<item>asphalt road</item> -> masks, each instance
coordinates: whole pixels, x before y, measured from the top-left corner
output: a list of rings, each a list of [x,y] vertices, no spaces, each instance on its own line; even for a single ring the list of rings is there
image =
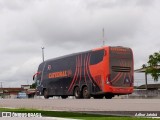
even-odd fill
[[[29,108],[47,110],[66,111],[160,111],[160,100],[158,99],[0,99],[0,107],[22,108]]]

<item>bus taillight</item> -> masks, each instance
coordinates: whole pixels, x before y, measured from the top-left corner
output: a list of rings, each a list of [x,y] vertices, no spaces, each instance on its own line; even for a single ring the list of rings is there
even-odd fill
[[[110,79],[110,74],[109,74],[106,79],[106,84],[110,85],[111,84]]]

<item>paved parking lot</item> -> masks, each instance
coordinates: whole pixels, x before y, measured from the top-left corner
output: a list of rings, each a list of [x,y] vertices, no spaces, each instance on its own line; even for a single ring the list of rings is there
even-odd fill
[[[22,108],[29,108],[46,110],[50,110],[71,111],[160,111],[160,100],[158,99],[0,99],[0,107]]]

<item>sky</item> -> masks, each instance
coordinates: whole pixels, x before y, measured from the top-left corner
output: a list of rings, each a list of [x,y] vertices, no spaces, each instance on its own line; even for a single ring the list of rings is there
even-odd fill
[[[102,46],[103,41],[102,34],[102,30],[104,27],[104,37],[106,46],[123,46],[132,48],[134,55],[134,67],[135,69],[139,68],[148,61],[148,56],[156,52],[160,51],[160,6],[160,0],[62,0],[0,0],[0,58],[1,62],[0,67],[0,81],[3,87],[19,87],[23,84],[33,84],[32,75],[36,73],[38,66],[42,61],[42,51],[41,47],[45,47],[44,51],[45,55],[45,59],[49,59],[68,54],[89,50]],[[144,78],[143,75],[137,75],[136,79],[142,82]],[[140,84],[136,80],[135,84]]]

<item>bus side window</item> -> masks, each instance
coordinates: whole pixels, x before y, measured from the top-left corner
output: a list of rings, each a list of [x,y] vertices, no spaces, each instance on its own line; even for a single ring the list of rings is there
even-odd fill
[[[37,86],[40,86],[40,80],[37,80]]]
[[[104,54],[104,50],[97,50],[99,51],[94,51],[91,53],[90,64],[91,65],[97,64],[102,61],[105,53]]]

